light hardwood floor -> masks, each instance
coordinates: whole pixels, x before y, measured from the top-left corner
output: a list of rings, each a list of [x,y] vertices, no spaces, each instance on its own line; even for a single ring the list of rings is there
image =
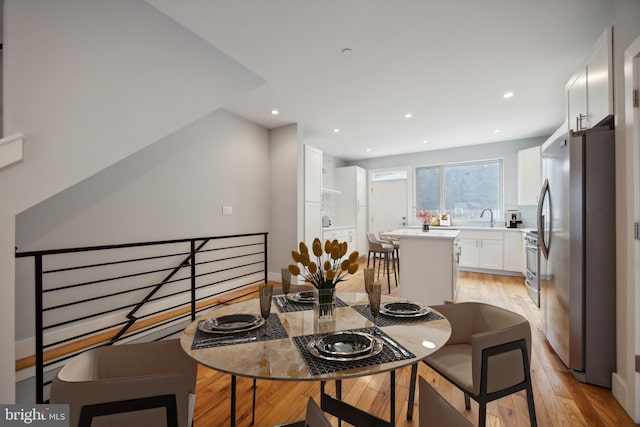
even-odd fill
[[[574,379],[546,342],[541,327],[539,311],[527,296],[522,279],[473,273],[461,273],[455,300],[487,302],[520,313],[530,321],[532,328],[532,374],[536,412],[539,426],[636,426],[607,389],[580,383]],[[256,420],[256,427],[271,426],[304,418],[307,397],[311,396],[319,402],[319,383],[264,381],[258,381]],[[229,426],[230,390],[230,376],[200,366],[198,373],[197,398],[194,416],[196,427]],[[381,374],[343,382],[343,399],[382,418],[389,419],[389,374]],[[521,392],[490,403],[487,410],[487,426],[529,426],[529,421],[525,393]],[[424,377],[461,412],[477,426],[478,406],[472,401],[471,411],[465,411],[463,394],[424,364],[419,363],[419,375]],[[409,384],[409,368],[397,371],[396,382],[397,404],[396,423],[397,427],[418,426],[417,398],[412,422],[406,419]],[[237,426],[249,426],[251,421],[251,379],[238,378],[237,401]],[[353,277],[338,285],[341,291],[363,291],[362,273],[358,271]],[[392,283],[392,295],[399,293]],[[333,393],[332,384],[328,384],[328,392]]]

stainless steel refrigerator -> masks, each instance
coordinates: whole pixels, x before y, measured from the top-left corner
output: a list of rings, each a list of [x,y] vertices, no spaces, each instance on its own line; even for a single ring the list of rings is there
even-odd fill
[[[560,358],[580,381],[611,388],[611,375],[615,368],[615,181],[613,117],[609,117],[599,126],[583,132],[562,135],[543,145],[542,158],[544,182],[538,208],[538,235],[540,259],[541,312],[544,331],[548,341]]]

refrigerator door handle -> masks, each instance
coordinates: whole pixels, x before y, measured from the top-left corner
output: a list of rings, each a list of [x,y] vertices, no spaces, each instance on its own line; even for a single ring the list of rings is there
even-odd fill
[[[543,210],[545,203],[548,203],[548,211],[549,217],[547,223],[549,227],[549,239],[551,234],[551,202],[548,179],[545,179],[541,192],[538,205],[537,216],[537,222],[539,245],[542,253],[548,260],[550,244],[550,241],[547,241],[545,233],[545,218]]]

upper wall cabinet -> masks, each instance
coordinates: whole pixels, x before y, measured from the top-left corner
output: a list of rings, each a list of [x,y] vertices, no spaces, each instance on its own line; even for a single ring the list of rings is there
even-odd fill
[[[305,202],[316,202],[320,204],[322,201],[322,178],[323,156],[322,151],[305,144],[304,149],[304,198]]]
[[[539,194],[541,187],[541,157],[540,146],[530,148],[518,151],[517,159],[518,187],[518,205],[537,205]]]
[[[579,131],[588,129],[596,125],[603,119],[609,115],[614,114],[613,93],[613,77],[612,66],[613,62],[612,53],[612,29],[608,28],[599,38],[585,66],[576,72],[569,81],[566,86],[567,114],[567,121],[570,131]]]

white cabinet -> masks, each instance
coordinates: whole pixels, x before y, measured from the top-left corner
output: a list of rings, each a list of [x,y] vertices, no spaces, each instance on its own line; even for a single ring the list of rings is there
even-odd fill
[[[356,243],[357,235],[356,228],[347,228],[349,229],[344,229],[342,235],[342,241],[344,241],[348,243],[349,253],[353,252],[352,251],[357,249],[356,247]]]
[[[367,194],[366,189],[366,170],[356,166],[345,167],[337,168],[335,172],[336,186],[341,193],[340,200],[335,209],[335,223],[338,225],[356,225],[356,233],[354,245],[350,245],[351,248],[356,249],[362,254],[366,253],[367,247],[366,233],[367,217],[366,213],[367,207],[366,198]]]
[[[582,70],[575,73],[567,84],[566,86],[567,106],[567,121],[570,129],[576,131],[588,128],[587,97],[586,70]]]
[[[613,76],[612,69],[613,63],[612,50],[612,29],[608,28],[598,39],[591,55],[588,59],[585,66],[576,72],[566,85],[567,113],[567,122],[570,130],[577,131],[588,129],[598,124],[602,119],[614,113],[613,98]]]
[[[588,124],[591,128],[610,114],[614,114],[613,99],[612,47],[611,29],[609,29],[602,34],[597,43],[593,54],[586,67],[587,89]]]
[[[523,244],[523,233],[514,231],[506,231],[503,238],[504,244],[504,255],[503,270],[513,272],[517,272],[521,273],[524,269],[525,261]]]
[[[530,148],[518,151],[517,159],[518,175],[518,205],[537,205],[538,201],[539,193],[541,189],[541,155],[540,146]]]
[[[342,229],[335,230],[333,229],[328,229],[330,230],[324,229],[322,235],[322,240],[323,242],[327,240],[333,241],[334,240],[342,241]]]
[[[471,231],[461,230],[459,234],[460,256],[460,267],[475,268],[493,270],[503,270],[503,231]]]
[[[459,244],[460,255],[459,260],[459,266],[464,267],[478,267],[479,263],[479,250],[478,246],[477,239],[473,238],[461,238],[458,240]]]
[[[314,238],[322,236],[322,152],[305,144],[304,149],[304,196],[305,200],[304,221],[304,241],[310,246]]]
[[[313,241],[316,237],[320,238],[322,236],[321,215],[321,206],[319,203],[311,202],[305,202],[305,229],[304,240],[310,249]]]
[[[306,145],[304,147],[304,198],[305,202],[313,202],[322,203],[322,152],[319,150],[310,146]]]
[[[331,240],[329,241],[337,240],[340,242],[348,242],[348,253],[350,253],[354,250],[356,250],[355,245],[357,233],[356,228],[350,227],[351,228],[324,229],[322,233],[322,241]]]

